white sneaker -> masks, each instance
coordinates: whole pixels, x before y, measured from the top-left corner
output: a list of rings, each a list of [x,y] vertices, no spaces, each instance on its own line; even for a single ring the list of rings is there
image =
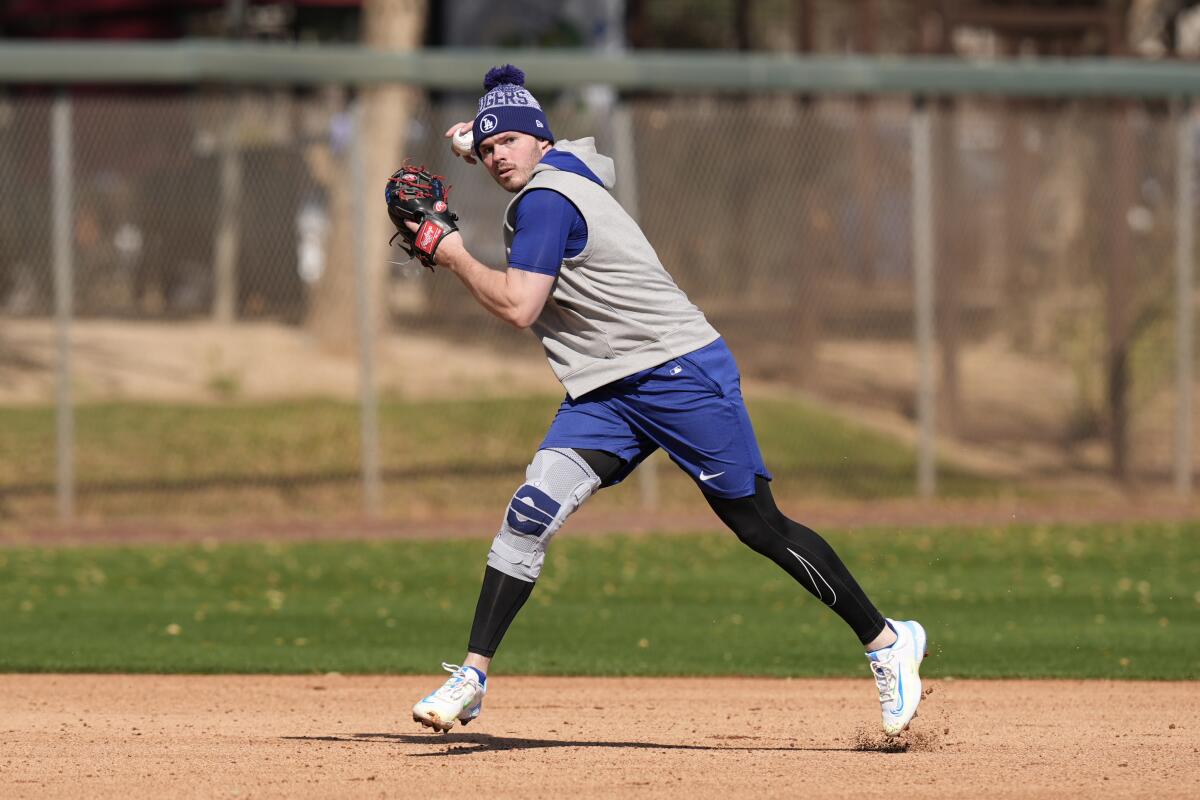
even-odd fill
[[[896,736],[905,730],[916,715],[922,692],[919,667],[926,653],[927,636],[923,627],[916,621],[896,621],[888,619],[898,637],[894,645],[867,654],[877,685],[881,707],[884,732],[889,736]]]
[[[452,675],[444,684],[413,707],[413,720],[444,733],[451,729],[457,721],[465,725],[479,716],[486,689],[485,683],[481,682],[475,669],[443,663],[442,667]]]

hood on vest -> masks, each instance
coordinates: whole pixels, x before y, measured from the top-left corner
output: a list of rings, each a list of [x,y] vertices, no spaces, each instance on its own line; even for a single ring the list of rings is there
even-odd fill
[[[587,137],[576,140],[558,140],[553,147],[534,168],[533,173],[548,169],[555,169],[580,175],[608,189],[612,189],[615,184],[615,167],[612,159],[596,152],[594,137]]]

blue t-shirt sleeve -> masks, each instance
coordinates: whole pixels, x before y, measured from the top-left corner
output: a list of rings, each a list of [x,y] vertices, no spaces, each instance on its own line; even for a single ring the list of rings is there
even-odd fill
[[[521,199],[516,210],[515,228],[508,259],[509,267],[554,276],[558,274],[563,258],[578,255],[586,244],[587,230],[582,215],[566,197],[555,191],[547,189],[537,189],[527,192]]]

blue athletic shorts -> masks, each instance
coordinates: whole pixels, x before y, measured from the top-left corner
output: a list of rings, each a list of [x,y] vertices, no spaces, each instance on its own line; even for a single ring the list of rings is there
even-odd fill
[[[578,448],[608,451],[627,463],[611,483],[617,483],[633,471],[638,464],[660,447],[709,494],[728,499],[754,495],[756,474],[772,479],[763,461],[742,396],[738,366],[723,339],[678,358],[611,383],[575,399],[565,398],[540,448]]]

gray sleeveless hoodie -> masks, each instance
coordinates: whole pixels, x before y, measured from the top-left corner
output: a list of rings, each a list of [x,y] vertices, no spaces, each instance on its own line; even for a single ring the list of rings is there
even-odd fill
[[[686,354],[717,340],[719,334],[667,273],[641,229],[608,192],[616,181],[613,160],[596,152],[593,139],[589,137],[575,141],[559,140],[553,148],[579,158],[603,183],[602,187],[587,177],[541,162],[535,167],[530,181],[507,206],[504,221],[506,252],[511,250],[517,205],[526,191],[545,188],[559,192],[574,204],[586,222],[588,233],[586,247],[576,256],[564,259],[553,289],[541,313],[530,328],[541,340],[552,369],[573,399],[609,383]]]

